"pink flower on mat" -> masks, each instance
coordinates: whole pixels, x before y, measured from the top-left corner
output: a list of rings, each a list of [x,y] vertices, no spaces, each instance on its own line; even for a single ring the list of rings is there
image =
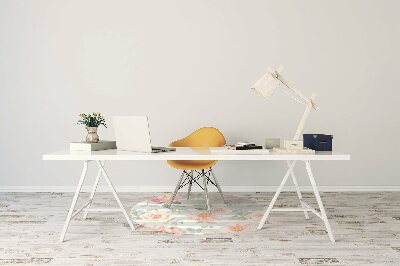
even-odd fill
[[[152,211],[144,214],[140,216],[142,219],[152,221],[167,221],[172,217],[168,214],[159,212]]]
[[[215,216],[212,216],[214,215],[207,213],[209,212],[201,212],[203,213],[199,213],[191,216],[189,217],[197,221],[213,221],[215,220]]]
[[[234,224],[232,225],[228,225],[228,228],[227,229],[231,232],[240,232],[248,228],[249,226],[249,224]]]
[[[254,212],[256,213],[252,213],[246,216],[246,218],[253,220],[257,220],[257,221],[261,219],[263,217],[264,213],[258,212]]]
[[[164,226],[160,226],[158,227],[154,227],[153,229],[158,232],[162,232],[172,234],[181,234],[181,230],[179,228],[175,227],[168,227]]]
[[[165,194],[167,195],[163,195],[158,197],[153,197],[149,199],[149,202],[156,203],[162,203],[169,202],[171,200],[172,196],[171,194]],[[175,200],[178,200],[179,199],[179,195],[176,195]]]

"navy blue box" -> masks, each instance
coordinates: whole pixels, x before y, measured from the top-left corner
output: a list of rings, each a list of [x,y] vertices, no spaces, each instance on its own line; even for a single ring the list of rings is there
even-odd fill
[[[303,134],[303,146],[310,149],[317,151],[332,151],[332,143],[333,135],[317,134]]]

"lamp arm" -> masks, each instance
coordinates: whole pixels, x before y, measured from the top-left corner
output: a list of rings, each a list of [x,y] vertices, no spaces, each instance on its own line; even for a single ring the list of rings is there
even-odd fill
[[[276,79],[278,80],[287,88],[294,94],[298,97],[297,98],[289,94],[288,95],[292,97],[294,100],[298,102],[306,105],[306,108],[301,119],[295,134],[293,138],[293,140],[300,140],[301,135],[303,131],[304,127],[310,113],[311,109],[313,109],[317,110],[317,105],[316,107],[315,101],[316,95],[313,93],[310,98],[306,97],[306,96],[296,89],[291,87],[283,78],[280,74],[282,70],[281,66],[280,68],[274,71],[270,71],[271,75]]]
[[[286,87],[290,90],[296,95],[304,101],[303,105],[304,104],[309,104],[307,103],[311,100],[310,99],[298,90],[292,87],[283,79],[281,75],[278,75],[276,78]]]
[[[312,108],[316,108],[314,106],[314,101],[316,97],[317,96],[313,93],[310,98],[311,99],[307,99],[307,105],[302,117],[299,124],[295,134],[293,138],[293,140],[300,140],[300,137],[302,133],[307,120],[309,115]]]

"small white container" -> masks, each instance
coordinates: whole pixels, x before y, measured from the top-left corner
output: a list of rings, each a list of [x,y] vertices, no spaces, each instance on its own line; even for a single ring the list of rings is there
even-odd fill
[[[299,140],[285,140],[284,143],[284,148],[290,150],[302,150],[303,148],[303,141]]]
[[[280,148],[281,144],[280,146],[280,138],[267,138],[265,142],[265,148],[267,149]]]

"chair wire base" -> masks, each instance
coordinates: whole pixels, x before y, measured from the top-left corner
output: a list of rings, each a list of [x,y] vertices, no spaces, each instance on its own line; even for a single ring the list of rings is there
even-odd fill
[[[206,201],[206,204],[208,212],[211,212],[211,209],[209,201],[208,193],[208,189],[207,187],[210,183],[215,186],[218,190],[225,204],[226,203],[220,186],[217,178],[212,169],[212,168],[207,169],[199,170],[184,170],[177,184],[172,197],[170,201],[166,207],[170,208],[176,196],[178,191],[183,187],[188,186],[188,190],[187,199],[190,199],[191,188],[193,184],[197,184],[204,192]],[[202,184],[199,182],[202,177]]]

